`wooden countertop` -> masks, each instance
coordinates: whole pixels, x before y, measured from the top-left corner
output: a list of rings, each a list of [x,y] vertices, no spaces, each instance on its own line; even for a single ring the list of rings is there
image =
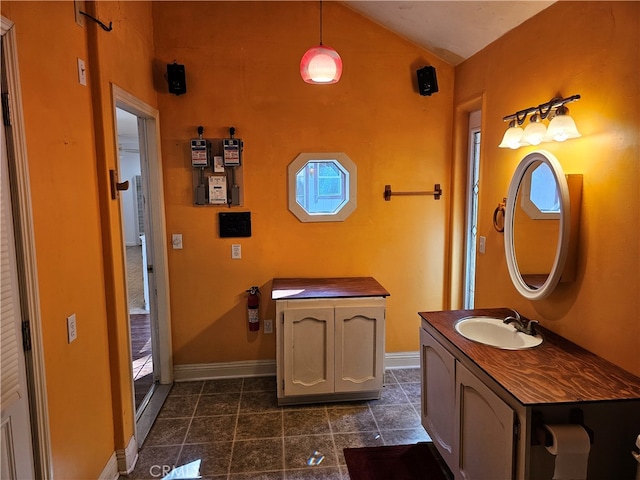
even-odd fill
[[[385,297],[391,294],[372,277],[346,277],[342,278],[274,278],[272,285],[272,300],[295,299],[349,298],[354,297]]]
[[[503,350],[468,340],[454,330],[454,326],[457,320],[470,316],[492,316],[503,318],[513,313],[511,309],[481,309],[426,312],[418,313],[431,326],[524,405],[558,404],[565,403],[640,400],[640,378],[552,332],[542,327],[538,329],[544,340],[540,346],[523,350]]]

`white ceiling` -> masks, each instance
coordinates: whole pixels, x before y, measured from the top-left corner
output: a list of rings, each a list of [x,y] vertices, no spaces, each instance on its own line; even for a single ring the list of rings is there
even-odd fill
[[[379,24],[420,46],[425,48],[452,65],[457,65],[523,22],[555,2],[542,0],[526,1],[466,1],[462,0],[448,1],[425,0],[403,1],[374,0],[370,1],[347,0],[343,3]]]

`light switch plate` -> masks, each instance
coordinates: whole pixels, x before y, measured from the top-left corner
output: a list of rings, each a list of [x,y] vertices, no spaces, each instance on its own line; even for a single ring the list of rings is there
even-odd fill
[[[87,76],[85,63],[83,59],[79,58],[77,58],[78,68],[78,80],[80,84],[86,86],[87,84]]]
[[[67,320],[68,343],[70,343],[74,341],[77,337],[76,315],[75,314],[75,313],[66,318],[68,319]]]
[[[486,250],[486,237],[482,236],[480,236],[479,239],[479,253],[481,254],[485,254]]]
[[[232,259],[240,259],[241,257],[241,245],[239,244],[233,244],[232,247]]]

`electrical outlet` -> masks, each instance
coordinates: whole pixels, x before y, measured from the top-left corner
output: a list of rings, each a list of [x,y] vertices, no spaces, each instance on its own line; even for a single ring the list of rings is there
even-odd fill
[[[183,249],[183,245],[182,234],[172,234],[172,248],[175,249]]]
[[[241,245],[239,244],[233,244],[232,247],[232,259],[240,259],[242,255],[241,254]]]
[[[486,248],[486,237],[482,236],[480,236],[479,239],[479,253],[481,254],[485,254]]]
[[[67,317],[67,323],[68,343],[69,343],[73,342],[77,337],[76,314],[75,316],[75,313]]]
[[[271,319],[268,319],[264,320],[264,332],[265,334],[269,334],[273,333],[273,320]]]
[[[87,84],[87,74],[84,60],[80,58],[77,58],[78,68],[78,80],[80,84],[86,86]]]

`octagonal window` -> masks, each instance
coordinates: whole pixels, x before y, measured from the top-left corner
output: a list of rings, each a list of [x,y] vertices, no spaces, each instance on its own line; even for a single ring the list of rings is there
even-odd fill
[[[302,153],[288,166],[289,196],[289,209],[300,220],[304,222],[342,221],[350,215],[356,206],[356,165],[343,153]]]
[[[524,176],[523,181],[523,190],[522,207],[532,219],[550,219],[559,218],[560,210],[560,200],[556,180],[553,173],[547,164],[540,162],[531,172]]]

